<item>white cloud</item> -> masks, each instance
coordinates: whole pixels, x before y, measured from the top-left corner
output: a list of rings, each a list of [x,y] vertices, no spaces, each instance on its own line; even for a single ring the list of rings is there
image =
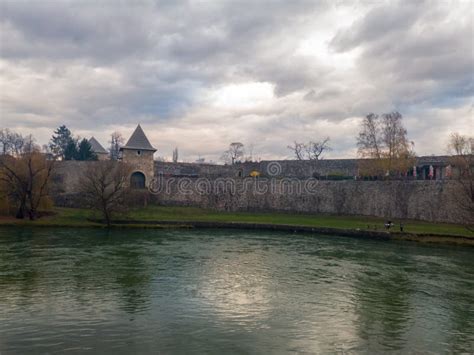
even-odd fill
[[[222,86],[215,89],[209,94],[210,105],[219,108],[239,110],[243,110],[269,104],[274,99],[273,89],[274,91],[273,85],[269,83],[249,82],[250,83],[233,84]]]
[[[0,0],[0,126],[34,134],[40,143],[46,143],[57,126],[64,123],[80,136],[94,135],[106,146],[111,132],[119,130],[127,137],[140,122],[162,156],[170,156],[173,148],[178,145],[182,157],[190,161],[201,155],[215,161],[230,142],[241,141],[247,145],[253,144],[255,155],[264,158],[289,158],[288,144],[295,140],[317,139],[329,135],[334,149],[327,157],[354,157],[355,141],[360,117],[368,113],[398,110],[404,115],[409,134],[419,154],[444,153],[445,138],[454,130],[472,134],[473,15],[468,2],[309,2],[305,1],[239,2],[136,2],[132,3],[96,2],[40,2],[28,3]]]

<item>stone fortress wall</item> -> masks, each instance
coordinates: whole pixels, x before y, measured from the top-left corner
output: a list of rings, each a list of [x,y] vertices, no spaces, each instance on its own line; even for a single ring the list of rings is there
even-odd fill
[[[460,210],[456,201],[455,182],[442,178],[441,173],[438,180],[378,181],[363,181],[352,178],[338,181],[316,180],[313,176],[337,175],[349,177],[357,175],[357,160],[342,159],[315,162],[307,161],[280,161],[223,165],[184,163],[154,162],[154,178],[158,183],[155,193],[150,194],[149,202],[165,205],[194,206],[225,211],[280,211],[302,213],[319,213],[376,216],[397,219],[415,219],[441,222],[462,223],[473,218]],[[88,162],[67,161],[58,163],[55,180],[61,186],[55,199],[58,205],[74,206],[80,172],[84,170],[86,164],[98,164],[102,162]],[[248,177],[252,171],[260,171],[262,175],[258,178]],[[311,186],[311,191],[304,188],[308,182]]]
[[[460,210],[457,204],[455,191],[457,187],[453,181],[356,181],[352,180],[336,181],[316,181],[312,179],[294,180],[289,178],[260,180],[251,178],[237,179],[234,187],[228,183],[229,179],[211,180],[210,186],[195,179],[183,177],[179,178],[163,178],[162,185],[167,187],[155,195],[156,202],[162,205],[185,206],[194,206],[225,211],[261,211],[265,212],[278,211],[314,214],[321,213],[330,214],[374,216],[395,219],[414,219],[437,222],[458,223],[473,222],[472,217]],[[312,184],[310,192],[303,187],[308,183]]]

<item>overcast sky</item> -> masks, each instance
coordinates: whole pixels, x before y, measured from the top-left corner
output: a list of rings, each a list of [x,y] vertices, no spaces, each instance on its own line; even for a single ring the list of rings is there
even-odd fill
[[[182,160],[193,161],[199,156],[216,161],[230,142],[240,141],[248,147],[253,146],[254,157],[265,159],[292,157],[286,146],[295,140],[306,141],[330,136],[333,151],[325,157],[356,157],[356,137],[361,117],[371,112],[381,113],[396,110],[402,112],[409,135],[419,155],[444,153],[449,132],[473,133],[473,104],[474,18],[471,1],[326,1],[139,1],[0,1],[0,126],[35,136],[40,144],[46,143],[56,127],[64,123],[77,135],[89,138],[92,134],[106,147],[111,132],[118,131],[128,137],[139,122],[160,156],[170,157],[174,148],[178,146]]]

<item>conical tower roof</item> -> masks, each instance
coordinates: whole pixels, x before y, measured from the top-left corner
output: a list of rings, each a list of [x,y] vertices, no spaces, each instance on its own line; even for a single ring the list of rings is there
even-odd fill
[[[124,146],[119,149],[147,150],[156,151],[156,150],[150,143],[143,130],[139,124],[127,142],[125,146]]]
[[[108,154],[108,151],[93,137],[91,137],[88,141],[91,146],[92,151],[99,154]]]

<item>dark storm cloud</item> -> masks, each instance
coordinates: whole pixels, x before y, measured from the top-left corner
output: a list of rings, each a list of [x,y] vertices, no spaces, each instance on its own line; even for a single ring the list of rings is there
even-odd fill
[[[67,59],[84,59],[94,63],[108,63],[134,55],[145,49],[149,48],[150,43],[146,33],[142,14],[132,10],[118,7],[112,12],[109,5],[104,7],[90,3],[84,6],[60,2],[47,2],[20,2],[19,4],[12,2],[2,3],[1,19],[3,28],[1,40],[2,44],[2,56],[15,59],[38,58],[46,58],[50,60]],[[125,30],[132,27],[132,31]]]
[[[369,12],[350,27],[339,31],[331,42],[331,47],[340,52],[344,52],[359,48],[363,50],[358,60],[358,66],[369,77],[373,77],[375,83],[382,81],[389,82],[393,92],[399,94],[398,100],[403,99],[405,91],[412,98],[412,92],[405,90],[409,84],[420,89],[416,96],[423,100],[432,95],[438,96],[443,94],[466,96],[467,88],[472,87],[473,59],[473,18],[467,14],[466,18],[451,16],[449,20],[449,11],[457,2],[418,2],[402,2],[379,6]],[[437,83],[429,88],[423,85],[428,81]]]

